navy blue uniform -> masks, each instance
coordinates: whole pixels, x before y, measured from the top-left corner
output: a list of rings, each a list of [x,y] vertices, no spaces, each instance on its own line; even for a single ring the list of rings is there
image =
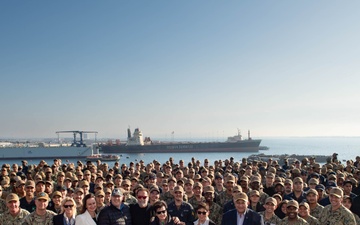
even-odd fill
[[[193,225],[193,223],[195,220],[194,214],[194,210],[193,208],[189,203],[183,202],[178,210],[177,206],[176,206],[174,201],[172,201],[168,206],[168,212],[171,216],[172,217],[177,217],[181,220],[179,221],[185,222],[186,225]]]

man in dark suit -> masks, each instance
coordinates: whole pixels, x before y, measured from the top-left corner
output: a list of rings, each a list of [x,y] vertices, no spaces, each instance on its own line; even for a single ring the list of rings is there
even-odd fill
[[[234,195],[233,200],[235,205],[235,209],[229,211],[224,214],[223,213],[222,221],[222,225],[239,225],[237,224],[244,225],[260,225],[262,224],[262,220],[260,215],[256,212],[248,208],[248,203],[249,203],[247,194],[242,192]]]

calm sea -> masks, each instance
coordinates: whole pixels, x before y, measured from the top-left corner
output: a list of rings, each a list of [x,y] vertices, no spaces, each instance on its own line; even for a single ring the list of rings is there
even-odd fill
[[[261,146],[266,146],[270,148],[269,150],[261,151],[259,153],[270,154],[293,154],[316,155],[331,155],[335,152],[339,154],[338,159],[343,160],[351,159],[355,160],[356,155],[360,155],[360,137],[310,137],[296,138],[290,137],[292,138],[263,138],[262,141]],[[235,161],[241,161],[242,157],[246,157],[254,153],[235,153],[217,152],[215,153],[153,153],[131,154],[121,154],[121,158],[120,163],[124,163],[129,164],[131,161],[136,162],[143,160],[147,163],[152,161],[155,159],[162,163],[163,163],[173,157],[176,163],[182,158],[186,163],[190,161],[192,157],[198,159],[202,162],[206,158],[212,162],[219,159],[224,160],[234,156]],[[11,164],[16,163],[21,164],[21,160],[0,160],[0,164],[7,163]],[[38,164],[41,159],[31,159],[33,160],[28,160],[30,164]],[[75,158],[67,161],[76,163],[79,159]],[[48,164],[52,164],[52,160],[46,160]],[[109,165],[113,165],[115,162],[108,162]],[[66,160],[62,161],[66,163]]]

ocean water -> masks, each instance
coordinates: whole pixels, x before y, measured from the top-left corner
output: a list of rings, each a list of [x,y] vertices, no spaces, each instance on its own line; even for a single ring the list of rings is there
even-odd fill
[[[304,137],[298,138],[291,137],[287,138],[263,138],[260,146],[266,146],[270,148],[269,150],[260,151],[259,153],[270,154],[289,154],[312,155],[331,155],[335,152],[339,154],[338,157],[341,161],[350,159],[355,160],[356,156],[360,155],[360,137]],[[124,163],[128,164],[131,162],[137,162],[144,159],[145,164],[152,161],[155,159],[162,163],[166,162],[171,156],[177,164],[180,159],[183,159],[186,164],[191,161],[192,156],[193,157],[203,162],[206,157],[211,162],[219,159],[224,160],[234,156],[234,161],[239,161],[243,158],[255,153],[236,153],[220,152],[198,153],[183,153],[179,152],[177,153],[153,153],[131,154],[120,154],[121,156],[120,163]],[[0,160],[0,164],[7,163],[11,164],[16,163],[21,164],[21,160]],[[38,164],[41,159],[35,159],[29,160],[27,159],[30,164]],[[71,162],[76,163],[79,159],[74,158],[70,160],[63,160],[63,162]],[[46,160],[48,164],[53,164],[52,160]],[[110,161],[108,164],[112,166],[115,163]]]

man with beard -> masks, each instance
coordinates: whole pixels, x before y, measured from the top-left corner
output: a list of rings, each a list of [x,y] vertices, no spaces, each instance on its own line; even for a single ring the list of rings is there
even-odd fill
[[[286,215],[288,215],[281,221],[281,225],[307,225],[309,224],[305,220],[298,216],[298,212],[299,206],[298,202],[295,200],[290,200],[287,204],[287,211]]]
[[[316,218],[319,219],[321,213],[324,207],[319,204],[318,201],[318,192],[314,189],[309,189],[306,194],[306,199],[309,205],[310,211],[310,215],[311,215]]]
[[[295,200],[299,203],[300,203],[305,200],[306,200],[306,196],[303,190],[304,185],[301,177],[295,177],[293,181],[293,192],[289,194],[284,196],[284,199],[287,200],[291,200],[291,199]]]
[[[342,224],[351,225],[356,225],[356,222],[354,216],[351,211],[342,205],[343,197],[343,190],[337,187],[335,187],[330,190],[329,197],[330,201],[330,205],[325,206],[320,216],[319,220],[320,224],[333,225],[338,225]]]
[[[25,209],[30,212],[30,213],[34,211],[36,207],[35,205],[34,194],[35,189],[35,185],[34,181],[30,180],[28,180],[25,185],[25,189],[26,195],[22,198],[20,200],[20,207],[23,209]]]
[[[149,201],[149,193],[148,189],[144,188],[140,188],[137,192],[136,196],[137,200],[137,204],[130,205],[130,211],[132,219],[132,225],[148,225],[150,220],[151,214],[151,208],[148,203]]]

